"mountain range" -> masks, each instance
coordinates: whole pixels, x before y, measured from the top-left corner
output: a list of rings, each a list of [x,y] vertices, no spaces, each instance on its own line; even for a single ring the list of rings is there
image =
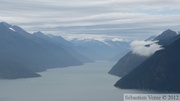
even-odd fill
[[[123,56],[113,67],[108,73],[114,75],[121,77],[125,76],[126,75],[130,72],[135,68],[145,61],[145,60],[149,58],[151,56],[144,56],[137,54],[133,53],[133,51],[130,51],[130,52]],[[156,37],[147,38],[149,39],[147,40],[146,40],[147,42],[150,38],[150,40],[155,41],[159,41],[157,42],[160,46],[161,44],[163,48],[164,47],[170,44],[175,41],[175,40],[179,38],[178,34],[176,32],[169,29],[163,32],[159,35]]]
[[[63,47],[66,51],[79,60],[84,63],[93,62],[95,62],[93,60],[81,54],[75,50],[73,49],[72,44],[72,43],[66,40],[60,36],[49,35],[45,35],[45,34],[39,31],[38,32],[34,32],[33,35],[34,36],[39,38],[43,40],[47,40],[47,41],[52,43],[56,45],[56,46]]]
[[[20,27],[15,25],[13,26],[5,22],[1,22],[0,25],[0,47],[1,45],[0,54],[0,69],[1,73],[0,78],[6,78],[10,79],[17,78],[31,77],[40,76],[34,72],[44,71],[50,68],[65,67],[70,66],[81,65],[86,62],[90,62],[91,60],[71,49],[66,47],[61,43],[56,42],[51,40],[51,38],[46,36],[41,33],[37,33],[31,34],[27,32]],[[63,38],[59,39],[60,40],[64,40]],[[17,72],[16,70],[15,68],[17,68]],[[21,74],[16,74],[19,73]]]
[[[68,41],[62,37],[60,36],[51,35],[51,34],[47,35],[39,31],[38,32],[30,33],[26,31],[22,28],[18,26],[14,25],[11,25],[5,22],[1,22],[0,25],[0,47],[1,45],[0,54],[0,78],[9,79],[22,78],[33,77],[37,77],[41,76],[36,72],[41,72],[51,68],[55,68],[71,66],[81,65],[88,62],[93,62],[97,60],[114,60],[118,59],[128,52],[130,47],[129,43],[131,43],[129,41],[119,40],[111,40],[113,39],[103,40],[89,39],[81,40],[75,39]]]
[[[87,38],[83,39],[79,39],[75,38],[69,41],[73,44],[73,49],[74,49],[85,56],[91,58],[93,60],[111,60],[116,61],[126,53],[130,51],[130,47],[129,43],[131,42],[123,40],[121,41],[111,39],[99,40]]]

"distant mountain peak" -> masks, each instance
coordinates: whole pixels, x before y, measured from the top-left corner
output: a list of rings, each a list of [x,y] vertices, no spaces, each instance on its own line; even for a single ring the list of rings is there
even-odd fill
[[[42,31],[38,31],[33,33],[35,35],[43,35],[44,37],[44,33],[40,32]]]
[[[168,29],[163,32],[172,32],[174,30]]]
[[[33,35],[34,36],[40,38],[49,40],[49,37],[40,31],[36,31],[38,32],[34,32]]]
[[[168,29],[166,30],[160,34],[160,35],[155,38],[155,40],[159,40],[168,39],[177,35],[178,34],[174,31],[170,29]]]
[[[1,22],[0,23],[0,24],[8,28],[11,28],[13,26],[3,21]]]
[[[162,34],[163,35],[167,35],[168,33],[173,35],[177,35],[178,34],[174,31],[170,29],[165,30]]]
[[[17,31],[13,28],[15,27],[5,22],[0,22],[0,24],[1,28],[5,28],[15,32]]]

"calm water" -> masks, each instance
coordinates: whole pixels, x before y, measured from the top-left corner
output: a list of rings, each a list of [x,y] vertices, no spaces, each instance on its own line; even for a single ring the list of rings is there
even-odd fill
[[[132,90],[126,90],[118,89],[113,86],[114,84],[119,78],[108,74],[107,73],[115,63],[115,62],[100,61],[98,62],[92,63],[88,63],[82,66],[74,66],[67,68],[50,69],[50,70],[41,73],[42,77],[38,78],[23,79],[11,80],[0,80],[0,101],[122,101],[123,99],[123,94],[126,93],[147,93],[147,92]]]

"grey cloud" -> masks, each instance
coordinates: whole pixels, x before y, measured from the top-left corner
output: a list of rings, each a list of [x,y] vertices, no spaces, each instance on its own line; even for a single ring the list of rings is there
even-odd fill
[[[63,33],[70,34],[81,34],[79,33],[86,34],[84,33],[98,34],[117,35],[126,37],[130,36],[134,37],[134,35],[144,36],[144,37],[159,33],[164,30],[170,28],[174,30],[179,30],[180,24],[178,21],[180,17],[180,6],[179,8],[180,1],[174,0],[143,0],[83,0],[25,0],[27,1],[22,0],[18,0],[14,1],[10,0],[0,0],[0,21],[6,21],[10,23],[19,25],[31,32],[35,31],[40,30],[44,31],[48,33],[51,32],[54,34],[59,34]],[[175,12],[174,14],[170,14],[169,11]]]

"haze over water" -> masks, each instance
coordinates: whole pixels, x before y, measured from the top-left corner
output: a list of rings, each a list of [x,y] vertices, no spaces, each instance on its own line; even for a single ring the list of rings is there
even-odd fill
[[[113,86],[114,84],[119,78],[115,76],[109,75],[108,72],[115,63],[116,62],[99,61],[98,62],[92,63],[88,63],[84,65],[80,66],[74,66],[66,68],[63,68],[51,69],[45,72],[40,73],[43,77],[26,79],[6,80],[0,80],[0,101],[122,101],[123,99],[123,94],[126,93],[147,93],[143,91],[128,90],[124,90],[116,88]]]

